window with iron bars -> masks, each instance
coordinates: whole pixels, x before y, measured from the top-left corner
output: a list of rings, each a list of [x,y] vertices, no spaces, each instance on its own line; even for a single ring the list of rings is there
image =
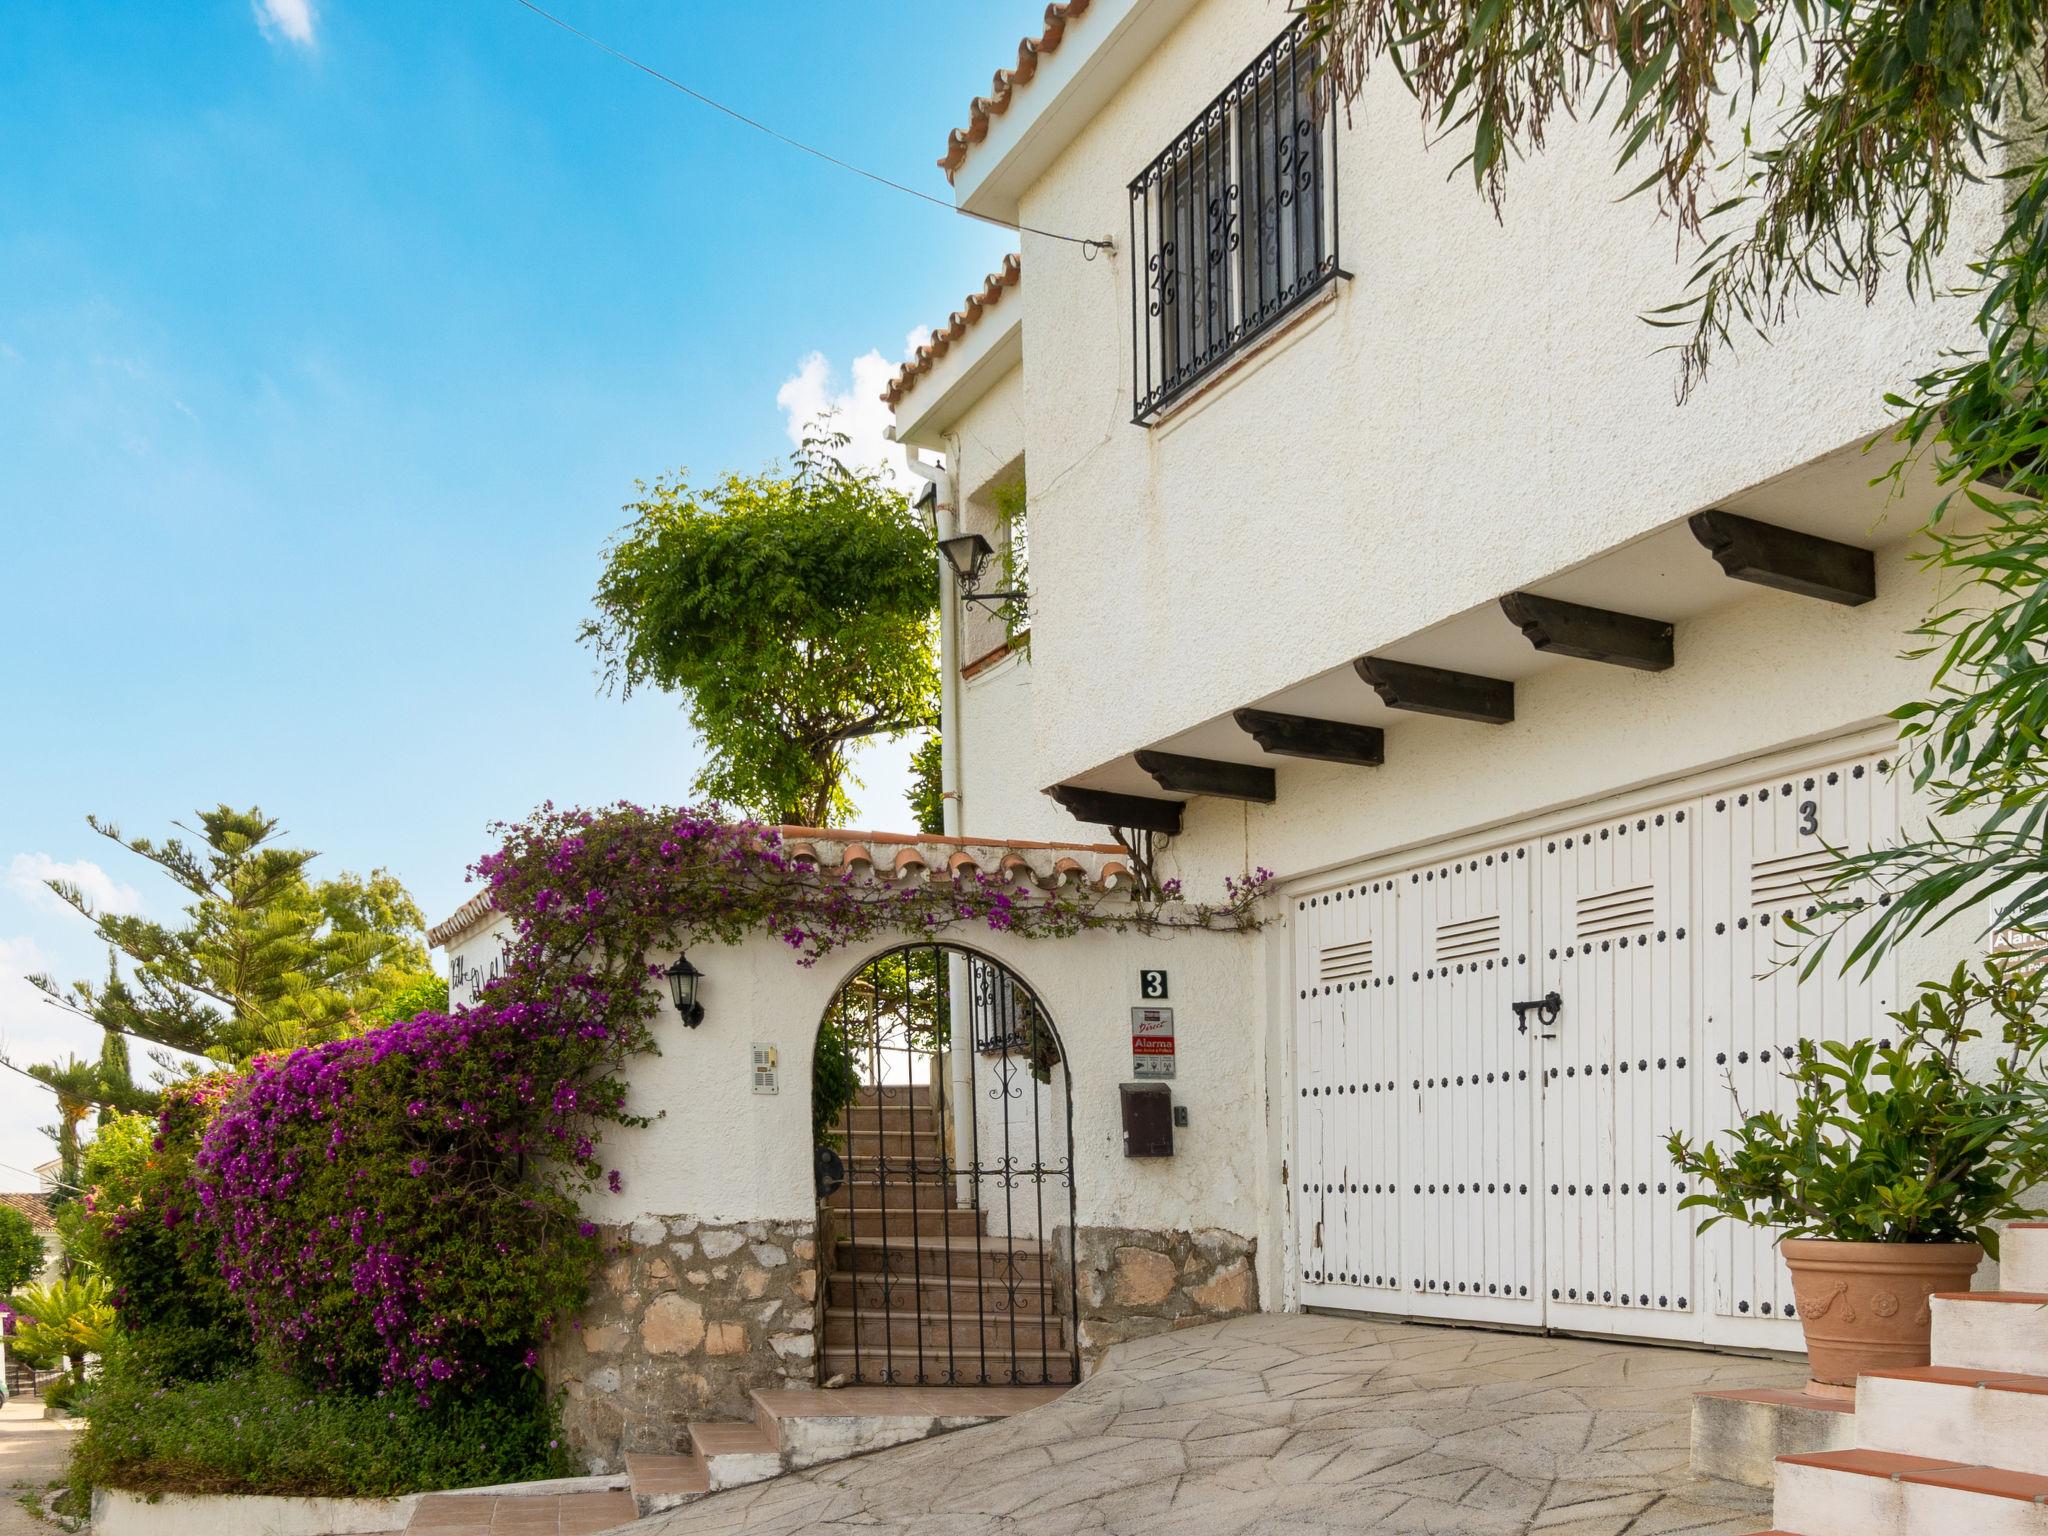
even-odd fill
[[[1134,421],[1145,425],[1184,392],[1338,277],[1336,147],[1332,114],[1315,100],[1316,56],[1299,19],[1262,52],[1130,185],[1134,336],[1133,367]]]

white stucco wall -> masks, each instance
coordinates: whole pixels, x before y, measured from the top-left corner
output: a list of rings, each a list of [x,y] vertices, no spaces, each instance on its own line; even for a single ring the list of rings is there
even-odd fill
[[[1390,75],[1374,82],[1340,136],[1343,265],[1354,274],[1330,305],[1149,431],[1131,424],[1130,250],[1084,262],[1078,248],[1024,235],[1024,367],[1033,528],[1034,752],[1039,786],[1072,776],[1549,574],[1863,436],[1884,422],[1881,398],[1964,331],[1967,304],[1914,305],[1893,289],[1868,309],[1855,298],[1804,303],[1770,349],[1754,344],[1721,361],[1687,404],[1674,403],[1675,362],[1637,314],[1682,295],[1684,269],[1670,229],[1643,200],[1620,203],[1606,132],[1560,128],[1544,153],[1516,166],[1504,225],[1476,197],[1451,145],[1426,153],[1416,106]],[[1286,22],[1279,0],[1204,0],[1022,197],[1023,222],[1052,230],[1127,234],[1127,182]],[[1967,200],[1956,245],[1970,247],[1994,198]]]
[[[1043,1002],[1059,1032],[1072,1081],[1076,1199],[1080,1224],[1161,1229],[1220,1227],[1247,1237],[1260,1231],[1259,1188],[1278,1176],[1264,1167],[1264,1076],[1256,1004],[1262,960],[1257,935],[1216,933],[1148,935],[1091,933],[1064,940],[1035,940],[964,927],[948,937],[1009,965]],[[809,1092],[816,1026],[840,984],[894,938],[802,968],[779,940],[759,936],[732,946],[693,948],[692,959],[707,973],[699,991],[707,1013],[701,1028],[686,1030],[665,1004],[655,1028],[662,1052],[633,1064],[628,1109],[659,1118],[647,1129],[610,1129],[601,1155],[624,1176],[621,1195],[596,1195],[586,1207],[594,1220],[628,1225],[641,1214],[689,1215],[712,1221],[809,1218],[814,1212]],[[1123,1156],[1118,1085],[1131,1078],[1129,1009],[1138,1003],[1139,968],[1169,969],[1178,1035],[1178,1073],[1172,1092],[1191,1117],[1170,1159],[1127,1159]],[[752,1045],[774,1044],[780,1055],[781,1092],[773,1097],[752,1093]],[[456,965],[486,964],[498,949],[494,930],[479,930],[449,946]]]

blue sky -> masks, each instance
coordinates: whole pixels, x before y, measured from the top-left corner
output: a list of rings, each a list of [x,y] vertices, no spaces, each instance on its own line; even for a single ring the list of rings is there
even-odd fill
[[[870,398],[915,327],[940,319],[1012,244],[1008,237],[808,160],[656,84],[505,0],[140,0],[8,6],[0,73],[0,756],[0,1043],[18,1061],[97,1044],[13,980],[24,968],[87,975],[103,966],[83,924],[38,890],[39,875],[66,871],[114,902],[168,916],[175,894],[83,825],[88,811],[153,834],[201,804],[260,802],[334,870],[391,867],[435,918],[457,903],[487,822],[539,801],[684,800],[700,752],[670,698],[602,698],[573,634],[632,482],[671,469],[754,468],[788,449],[790,421],[841,395],[858,442],[874,448],[883,417]],[[550,0],[569,21],[774,125],[941,195],[944,136],[1042,8],[1033,2],[731,5],[698,0]],[[47,1155],[48,1094],[0,1072],[0,1189]],[[871,757],[863,821],[904,826],[900,747]]]

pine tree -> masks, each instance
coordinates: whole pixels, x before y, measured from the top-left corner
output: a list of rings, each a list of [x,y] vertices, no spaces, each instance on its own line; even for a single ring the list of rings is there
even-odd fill
[[[98,910],[74,884],[52,879],[49,889],[91,922],[110,950],[107,978],[61,988],[47,975],[28,978],[47,994],[104,1030],[100,1057],[29,1068],[60,1095],[60,1123],[54,1130],[68,1169],[74,1164],[77,1128],[91,1106],[102,1116],[151,1106],[155,1096],[132,1083],[127,1041],[130,1037],[238,1067],[259,1051],[289,1048],[357,1032],[387,1016],[395,999],[433,979],[422,939],[423,917],[398,879],[381,870],[317,881],[306,873],[317,853],[278,846],[278,823],[255,807],[240,811],[224,804],[197,814],[197,828],[178,827],[195,840],[126,838],[116,826],[88,817],[92,829],[157,867],[190,897],[179,923]]]

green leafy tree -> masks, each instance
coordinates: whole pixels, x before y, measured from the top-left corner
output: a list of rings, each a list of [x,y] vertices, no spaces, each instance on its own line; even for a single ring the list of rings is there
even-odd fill
[[[2048,939],[2048,512],[2048,348],[2037,322],[2048,287],[2048,160],[2037,119],[2048,8],[2009,0],[1712,0],[1704,6],[1577,0],[1305,0],[1327,97],[1350,109],[1375,65],[1392,68],[1430,121],[1465,138],[1465,165],[1499,212],[1514,162],[1542,148],[1552,122],[1605,120],[1615,137],[1617,173],[1656,198],[1697,252],[1683,293],[1647,319],[1680,332],[1681,392],[1742,334],[1767,335],[1785,323],[1801,297],[1847,291],[1872,297],[1889,275],[1920,297],[1939,293],[1961,193],[1990,177],[2003,185],[2003,227],[1967,269],[1977,337],[1889,395],[1900,452],[1889,474],[1926,459],[1948,492],[1931,513],[1932,554],[1954,598],[1920,626],[1914,648],[1937,662],[1929,696],[1900,710],[1908,771],[1937,813],[1926,836],[1843,860],[1829,916],[1870,915],[1859,931],[1834,921],[1809,956],[1817,964],[1831,939],[1855,932],[1844,962],[1871,961],[1906,935],[1970,914],[2026,948]],[[1872,909],[1871,884],[1889,887],[1889,900]]]
[[[809,439],[789,470],[726,475],[708,488],[692,487],[682,475],[658,481],[627,509],[634,519],[609,546],[595,598],[596,614],[579,632],[598,657],[606,686],[624,694],[649,685],[681,694],[712,758],[695,780],[698,791],[772,822],[828,826],[849,813],[847,749],[862,738],[895,736],[930,724],[936,712],[935,616],[938,588],[933,543],[904,496],[871,472],[850,469],[831,456],[844,438]]]
[[[41,1270],[46,1258],[45,1242],[26,1215],[11,1206],[0,1206],[0,1296],[5,1296],[37,1275]]]
[[[50,890],[89,920],[110,951],[107,978],[62,989],[47,976],[30,977],[52,997],[102,1026],[104,1044],[98,1060],[30,1068],[60,1094],[60,1105],[97,1105],[103,1116],[152,1106],[156,1099],[131,1081],[126,1041],[131,1037],[235,1066],[264,1050],[288,1048],[356,1032],[384,1017],[396,1000],[433,979],[423,941],[423,917],[398,879],[382,871],[318,881],[307,873],[315,852],[280,846],[277,822],[257,809],[221,806],[197,814],[197,828],[179,827],[197,841],[128,838],[115,826],[88,817],[91,828],[157,868],[190,898],[177,923],[96,909],[82,891],[62,879],[49,882]],[[77,1118],[67,1111],[60,1143],[75,1174]]]
[[[906,797],[919,832],[930,834],[944,833],[943,744],[938,731],[931,731],[913,753],[911,761],[912,777]]]

